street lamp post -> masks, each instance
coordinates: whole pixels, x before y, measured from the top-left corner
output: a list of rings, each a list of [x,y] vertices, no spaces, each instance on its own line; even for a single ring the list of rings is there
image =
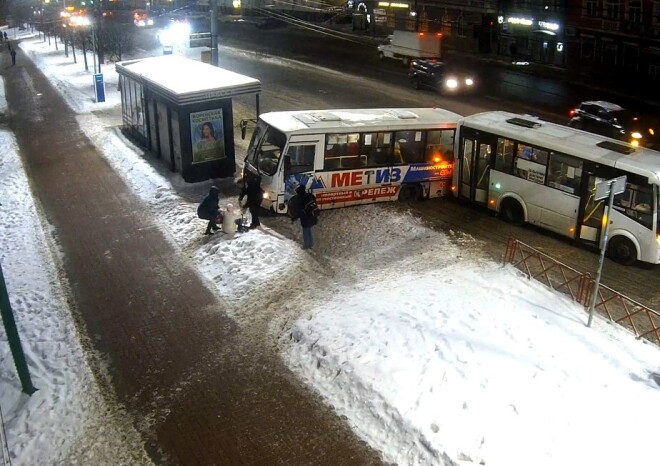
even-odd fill
[[[92,40],[93,61],[94,69],[94,74],[98,73],[96,72],[97,69],[96,44],[94,23],[92,22],[91,32]],[[100,62],[99,65],[99,71],[98,71],[100,74]]]

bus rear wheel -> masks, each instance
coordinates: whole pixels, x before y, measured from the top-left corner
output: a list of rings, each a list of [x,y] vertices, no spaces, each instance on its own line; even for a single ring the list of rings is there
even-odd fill
[[[524,212],[522,207],[519,202],[514,199],[508,198],[503,201],[500,211],[503,219],[507,222],[516,225],[522,225],[524,222]]]
[[[628,238],[621,236],[617,236],[608,241],[607,252],[608,256],[614,261],[623,265],[632,265],[637,259],[637,252],[635,246]]]
[[[418,200],[420,196],[420,188],[416,185],[402,185],[399,192],[398,200],[402,202],[408,202]]]

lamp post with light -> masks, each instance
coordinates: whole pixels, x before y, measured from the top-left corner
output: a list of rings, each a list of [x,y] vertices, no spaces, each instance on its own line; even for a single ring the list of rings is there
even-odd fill
[[[86,31],[90,27],[92,42],[92,48],[93,60],[94,72],[96,75],[97,69],[96,51],[95,42],[95,34],[94,23],[89,17],[85,16],[73,16],[71,23],[72,25],[79,26],[82,31]],[[87,57],[86,53],[85,40],[84,32],[82,35],[81,33],[83,56],[84,54],[85,70],[88,71]]]

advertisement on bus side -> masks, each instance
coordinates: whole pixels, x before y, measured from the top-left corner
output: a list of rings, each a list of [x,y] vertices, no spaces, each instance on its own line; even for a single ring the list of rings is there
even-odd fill
[[[295,188],[301,184],[312,190],[317,198],[319,205],[328,204],[358,202],[368,199],[375,200],[384,200],[384,198],[396,198],[401,184],[452,179],[453,163],[444,162],[436,164],[414,164],[398,167],[364,168],[366,169],[296,174],[290,175],[285,182],[285,194],[287,198],[295,193]]]

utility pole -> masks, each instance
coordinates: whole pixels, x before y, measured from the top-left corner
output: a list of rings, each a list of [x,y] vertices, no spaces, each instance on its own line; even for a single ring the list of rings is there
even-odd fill
[[[591,327],[598,295],[605,254],[608,243],[608,229],[613,203],[614,196],[623,193],[626,188],[627,177],[625,175],[614,179],[607,180],[596,185],[596,191],[594,194],[594,202],[608,197],[608,205],[607,210],[603,212],[602,225],[602,230],[600,245],[600,252],[599,263],[594,286],[591,303],[589,309],[589,313],[587,326]]]
[[[10,348],[22,387],[22,392],[31,395],[37,390],[33,385],[24,353],[15,321],[4,278],[1,265],[0,266],[0,310]]]
[[[97,74],[97,63],[96,50],[95,29],[94,24],[92,21],[91,34],[92,44],[93,58],[94,74]],[[100,72],[100,62],[99,64],[99,74]]]
[[[216,67],[218,66],[218,11],[217,0],[211,0],[211,64]]]

